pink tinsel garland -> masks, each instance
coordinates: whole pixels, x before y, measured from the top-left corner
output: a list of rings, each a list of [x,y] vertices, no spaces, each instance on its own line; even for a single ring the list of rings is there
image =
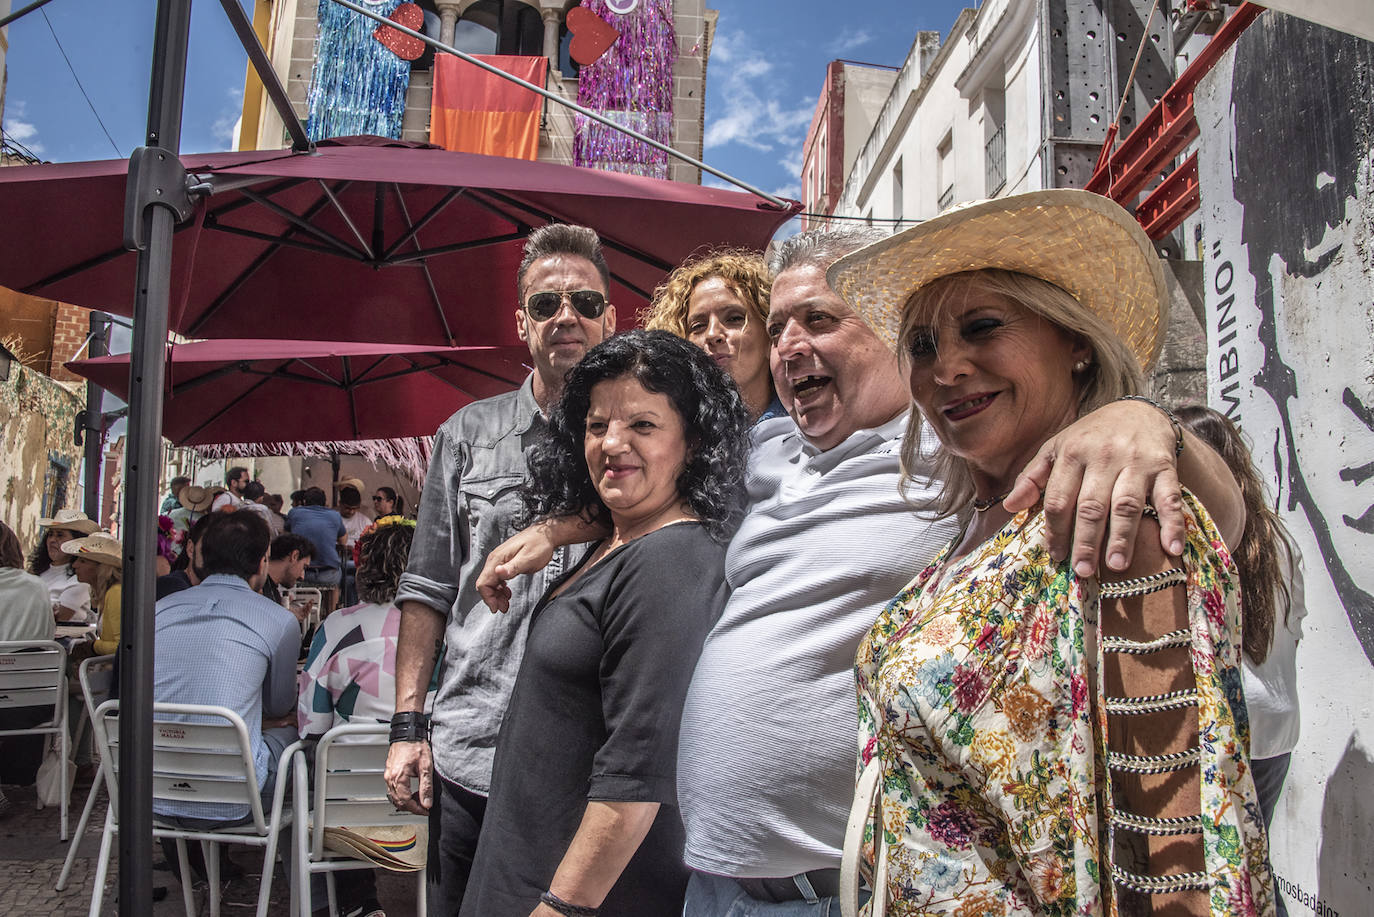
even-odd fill
[[[665,144],[671,144],[673,112],[673,69],[677,51],[671,0],[642,0],[636,9],[622,16],[609,11],[605,0],[584,0],[582,5],[616,28],[622,35],[599,60],[580,69],[578,103]],[[575,118],[575,161],[576,165],[662,178],[668,178],[668,155],[611,128],[577,114]]]

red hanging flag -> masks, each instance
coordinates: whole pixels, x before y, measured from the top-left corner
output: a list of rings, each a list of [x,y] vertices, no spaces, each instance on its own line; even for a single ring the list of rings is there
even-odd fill
[[[431,120],[431,142],[450,150],[535,160],[538,152],[539,122],[543,99],[533,92],[449,54],[438,54],[435,59]],[[548,59],[543,56],[479,55],[478,59],[537,86],[544,86]]]

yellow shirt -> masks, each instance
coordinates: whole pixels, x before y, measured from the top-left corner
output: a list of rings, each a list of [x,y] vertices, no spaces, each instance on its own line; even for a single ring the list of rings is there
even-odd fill
[[[100,619],[99,634],[93,645],[96,655],[105,655],[114,654],[117,650],[120,638],[122,587],[119,583],[108,588],[102,603]]]

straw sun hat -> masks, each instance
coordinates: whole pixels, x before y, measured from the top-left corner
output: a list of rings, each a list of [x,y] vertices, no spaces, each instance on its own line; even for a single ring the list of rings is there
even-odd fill
[[[1159,354],[1167,322],[1168,296],[1162,267],[1152,244],[1134,218],[1116,203],[1095,193],[1062,188],[970,203],[842,257],[828,269],[829,286],[857,310],[888,345],[895,350],[904,306],[917,289],[946,275],[994,267],[1031,275],[1059,286],[1107,322],[1135,355],[1142,369],[1147,371]]]
[[[409,823],[383,826],[331,827],[325,828],[324,845],[330,850],[355,858],[368,860],[385,869],[400,872],[415,872],[425,867],[427,858],[428,830],[425,824]]]
[[[102,532],[65,542],[61,548],[65,553],[115,567],[121,567],[123,562],[121,541],[107,534]]]
[[[39,526],[45,528],[55,528],[79,533],[83,535],[90,535],[100,530],[99,524],[90,519],[81,511],[71,509],[58,510],[52,518],[40,518],[38,522]]]
[[[217,494],[224,492],[224,488],[211,488],[198,485],[186,485],[179,493],[177,498],[179,503],[185,508],[193,512],[205,512],[210,509]]]

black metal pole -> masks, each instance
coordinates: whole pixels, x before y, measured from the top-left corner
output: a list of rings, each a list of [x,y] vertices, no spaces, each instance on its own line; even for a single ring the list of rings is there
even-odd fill
[[[104,430],[102,401],[104,390],[94,383],[87,381],[86,408],[87,428],[85,432],[83,462],[84,511],[87,517],[99,522],[99,507],[102,488],[102,467]],[[109,316],[104,312],[92,311],[89,318],[89,334],[88,355],[93,358],[108,355]]]
[[[52,0],[37,0],[29,5],[0,18],[0,29],[14,21],[40,8]]]
[[[149,162],[168,165],[179,149],[192,0],[159,0],[157,6],[145,148],[131,158],[125,233],[142,242],[137,266],[129,403],[130,409],[125,483],[124,578],[120,678],[121,702],[119,808],[119,912],[122,917],[144,917],[152,912],[152,834],[153,640],[158,489],[161,461],[162,396],[175,213],[167,207],[149,203],[134,166]],[[185,197],[184,177],[180,187],[154,190]]]

